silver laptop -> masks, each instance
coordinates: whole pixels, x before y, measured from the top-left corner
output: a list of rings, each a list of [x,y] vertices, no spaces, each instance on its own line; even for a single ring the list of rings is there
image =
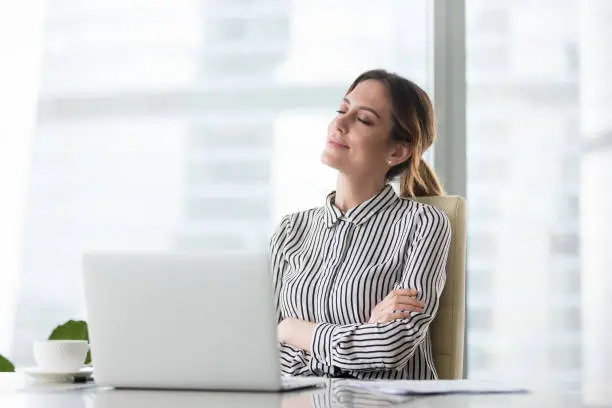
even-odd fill
[[[324,378],[281,377],[271,276],[267,256],[263,254],[110,253],[85,253],[83,260],[85,300],[95,381],[100,385],[121,388],[140,388],[277,391],[325,385]]]

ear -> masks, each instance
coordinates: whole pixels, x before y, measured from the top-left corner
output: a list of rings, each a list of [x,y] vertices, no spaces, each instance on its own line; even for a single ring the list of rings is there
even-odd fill
[[[387,162],[391,167],[404,162],[410,158],[412,154],[412,148],[408,143],[404,142],[397,142],[399,143],[394,143]]]

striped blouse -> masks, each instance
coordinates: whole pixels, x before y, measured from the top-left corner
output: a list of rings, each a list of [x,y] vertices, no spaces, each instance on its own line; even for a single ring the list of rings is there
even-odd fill
[[[335,192],[328,195],[325,206],[285,216],[272,237],[270,247],[278,322],[289,317],[317,323],[309,352],[284,344],[280,344],[282,373],[293,375],[339,377],[353,377],[363,379],[437,379],[428,328],[437,311],[440,296],[446,280],[445,269],[451,234],[449,220],[443,212],[431,206],[397,196],[391,185],[386,185],[381,192],[344,214],[334,204]],[[416,289],[424,306],[423,312],[411,312],[408,318],[385,323],[368,323],[372,309],[395,288]]]

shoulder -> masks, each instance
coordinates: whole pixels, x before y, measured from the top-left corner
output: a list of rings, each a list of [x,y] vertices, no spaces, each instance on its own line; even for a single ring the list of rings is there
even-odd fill
[[[317,207],[301,211],[290,213],[283,216],[276,230],[276,234],[282,233],[287,234],[291,233],[292,231],[299,230],[318,224],[319,222],[323,222],[324,214],[324,207]]]
[[[445,212],[435,206],[408,198],[400,198],[400,204],[406,208],[406,210],[403,215],[410,218],[415,229],[432,233],[438,232],[436,233],[450,236],[451,229],[451,225],[449,217]]]
[[[324,211],[324,207],[316,207],[309,209],[305,210],[291,213],[284,216],[286,218],[292,223],[305,222],[310,222],[317,221],[323,217]]]

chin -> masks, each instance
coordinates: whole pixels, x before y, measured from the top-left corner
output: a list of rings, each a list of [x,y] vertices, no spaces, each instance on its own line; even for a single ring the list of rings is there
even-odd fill
[[[339,170],[342,168],[341,164],[337,158],[331,155],[326,151],[324,151],[321,156],[321,162],[325,165],[329,167],[334,169]]]

